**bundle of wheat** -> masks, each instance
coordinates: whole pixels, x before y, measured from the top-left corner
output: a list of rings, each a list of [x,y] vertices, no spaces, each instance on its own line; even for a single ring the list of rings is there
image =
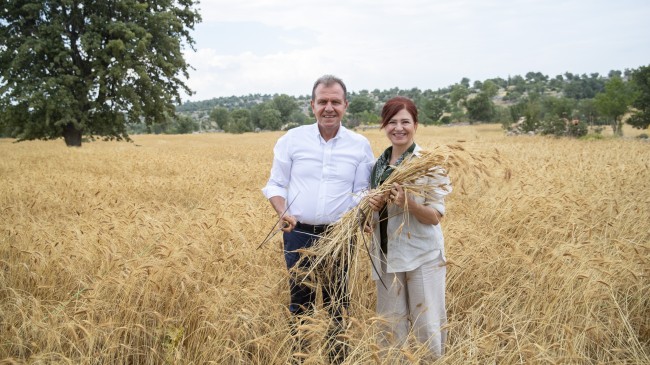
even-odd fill
[[[310,261],[307,265],[297,264],[292,274],[297,275],[305,285],[315,285],[347,280],[350,290],[354,291],[359,273],[358,267],[359,263],[358,246],[362,245],[365,252],[371,256],[368,241],[368,237],[364,232],[364,227],[371,222],[372,212],[369,202],[369,195],[365,195],[355,209],[349,211],[340,218],[312,247],[300,250],[302,261]],[[491,177],[490,170],[486,164],[487,160],[500,162],[498,149],[493,156],[469,151],[459,144],[450,144],[436,147],[430,150],[420,150],[417,158],[409,158],[399,165],[394,167],[392,174],[374,190],[372,194],[386,194],[396,182],[401,185],[406,194],[418,195],[427,194],[427,190],[417,183],[418,178],[430,177],[437,181],[451,173],[456,184],[460,186],[462,191],[467,178],[472,176],[478,179],[483,176]],[[482,179],[482,183],[487,183],[487,179]]]

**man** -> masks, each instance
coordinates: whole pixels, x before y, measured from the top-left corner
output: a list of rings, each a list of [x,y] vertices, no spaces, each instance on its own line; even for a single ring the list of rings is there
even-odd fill
[[[374,160],[370,144],[366,138],[343,127],[341,121],[348,106],[346,87],[342,80],[330,75],[324,75],[315,82],[312,91],[311,107],[316,118],[315,124],[301,126],[290,130],[277,141],[274,150],[274,158],[269,181],[262,190],[279,217],[283,233],[286,267],[290,269],[301,259],[297,249],[311,246],[328,227],[358,203],[358,194],[368,187],[370,173]],[[335,327],[341,325],[343,307],[347,307],[347,284],[344,277],[339,282],[323,286],[323,300],[335,321]],[[290,302],[289,309],[294,318],[312,310],[316,296],[314,289],[299,283],[293,276],[290,280]]]

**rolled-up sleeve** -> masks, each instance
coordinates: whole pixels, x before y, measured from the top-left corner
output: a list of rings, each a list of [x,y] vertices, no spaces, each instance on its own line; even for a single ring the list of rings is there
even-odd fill
[[[289,149],[289,142],[286,134],[278,140],[274,148],[274,157],[269,180],[266,185],[262,190],[264,196],[268,199],[275,196],[280,196],[287,200],[287,188],[289,184],[291,171],[292,161]]]
[[[445,196],[452,192],[452,186],[449,177],[445,169],[441,167],[436,167],[431,170],[433,177],[428,177],[427,185],[428,187],[424,204],[437,210],[441,215],[445,215],[445,206],[444,202]]]

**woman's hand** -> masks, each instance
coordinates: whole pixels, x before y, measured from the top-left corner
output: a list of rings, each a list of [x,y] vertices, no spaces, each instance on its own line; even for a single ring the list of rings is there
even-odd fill
[[[392,188],[391,188],[389,197],[393,204],[394,204],[402,208],[406,207],[405,206],[406,200],[406,195],[403,189],[398,183],[394,183]]]
[[[376,212],[380,211],[386,203],[386,195],[388,194],[381,194],[379,193],[375,190],[371,190],[368,196],[369,204],[372,210]]]
[[[398,184],[394,182],[392,189],[390,190],[389,201],[403,209],[408,209],[408,212],[414,216],[420,223],[425,224],[438,225],[442,216],[435,208],[416,203],[416,201],[411,198],[407,197],[406,193],[402,187]]]

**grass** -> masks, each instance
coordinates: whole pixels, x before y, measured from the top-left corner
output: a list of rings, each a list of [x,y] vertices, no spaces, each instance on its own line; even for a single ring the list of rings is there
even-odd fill
[[[258,251],[257,247],[277,218],[261,193],[270,169],[273,146],[281,132],[237,135],[134,136],[135,143],[92,142],[79,149],[67,149],[62,141],[13,143],[0,139],[0,259],[0,363],[141,364],[285,364],[292,355],[287,309],[288,291],[279,235]],[[492,167],[491,178],[466,179],[463,190],[457,185],[447,200],[447,215],[442,221],[449,261],[447,279],[449,334],[447,353],[440,364],[590,363],[650,364],[650,145],[639,139],[572,140],[535,136],[505,137],[497,124],[462,127],[421,127],[416,140],[426,149],[463,140],[466,147],[488,153],[498,149],[503,163]],[[355,270],[357,282],[347,334],[352,348],[347,363],[392,364],[400,358],[416,363],[426,356],[418,345],[381,354],[375,344],[374,286],[367,260],[360,260]],[[314,340],[304,363],[327,363],[321,335],[325,333],[326,316],[321,310],[306,325]],[[381,130],[365,131],[377,156],[388,144]]]

